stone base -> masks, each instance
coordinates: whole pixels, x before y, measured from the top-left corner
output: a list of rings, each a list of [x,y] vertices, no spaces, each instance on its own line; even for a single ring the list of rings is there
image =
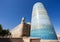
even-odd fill
[[[30,39],[30,42],[40,42],[40,39],[32,38],[34,39]]]
[[[21,38],[0,38],[0,42],[60,42],[60,40],[43,40],[36,38],[34,38],[25,37]]]
[[[41,40],[37,38],[32,38],[34,39],[30,39],[30,42],[60,42],[59,40]]]
[[[40,42],[60,42],[57,40],[40,40]]]

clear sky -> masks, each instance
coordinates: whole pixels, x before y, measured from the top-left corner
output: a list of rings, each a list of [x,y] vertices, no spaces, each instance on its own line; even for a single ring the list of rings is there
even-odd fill
[[[2,24],[3,28],[6,29],[10,29],[11,30],[12,29],[19,24],[20,24],[22,16],[23,17],[27,18],[26,19],[26,22],[30,22],[31,21],[32,9],[33,5],[37,2],[42,2],[44,5],[46,9],[51,20],[54,26],[56,33],[60,33],[60,0],[0,0],[0,24]]]

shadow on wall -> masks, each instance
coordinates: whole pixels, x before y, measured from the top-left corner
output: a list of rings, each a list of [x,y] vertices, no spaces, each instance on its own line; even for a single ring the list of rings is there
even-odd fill
[[[0,42],[23,42],[23,39],[21,38],[0,38]]]

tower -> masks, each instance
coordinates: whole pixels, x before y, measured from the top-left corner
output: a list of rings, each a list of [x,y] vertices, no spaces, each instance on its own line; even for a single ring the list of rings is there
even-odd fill
[[[30,26],[31,28],[30,23],[26,23],[25,20],[24,16],[21,21],[21,24],[18,25],[10,31],[11,33],[12,38],[17,38],[28,37],[30,36]]]
[[[49,40],[57,40],[57,38],[54,28],[52,24],[46,11],[42,3],[38,2],[33,6],[32,16],[31,25],[31,31],[30,36],[33,38],[37,38],[42,39],[46,40],[44,39]]]

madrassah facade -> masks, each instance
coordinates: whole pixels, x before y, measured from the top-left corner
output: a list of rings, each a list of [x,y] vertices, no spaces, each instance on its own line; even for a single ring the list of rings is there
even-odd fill
[[[32,15],[31,24],[30,22],[26,23],[25,20],[25,18],[22,18],[21,22],[22,23],[18,25],[10,31],[11,33],[11,37],[14,38],[22,38],[23,41],[20,42],[59,42],[60,36],[60,35],[56,35],[56,33],[53,26],[47,13],[46,9],[45,9],[43,4],[39,2],[37,2],[33,7]]]

